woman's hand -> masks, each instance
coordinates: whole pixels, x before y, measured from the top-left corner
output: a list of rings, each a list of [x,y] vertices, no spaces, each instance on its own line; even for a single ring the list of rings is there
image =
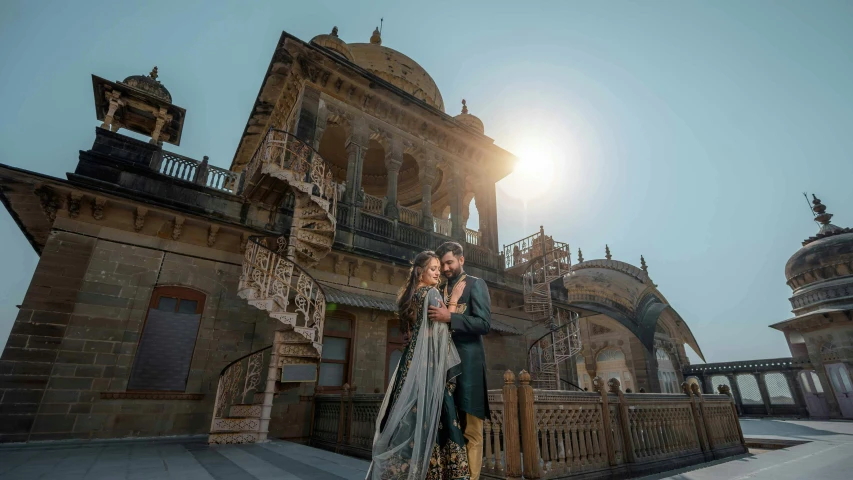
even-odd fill
[[[451,293],[451,296],[448,308],[451,313],[455,313],[457,311],[457,307],[458,301],[461,297],[464,290],[466,284],[466,280],[460,280],[454,287]]]

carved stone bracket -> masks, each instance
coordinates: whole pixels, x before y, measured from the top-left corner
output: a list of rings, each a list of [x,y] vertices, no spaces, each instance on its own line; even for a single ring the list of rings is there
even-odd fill
[[[182,230],[185,220],[185,218],[181,216],[176,216],[173,221],[173,229],[170,237],[174,240],[178,240],[182,234]]]
[[[143,229],[148,211],[148,209],[143,207],[137,207],[134,216],[134,231],[139,232]]]
[[[49,187],[45,186],[41,186],[34,191],[39,198],[42,210],[51,222],[55,220],[58,208],[59,208],[59,200],[56,192]]]
[[[210,225],[208,232],[207,243],[208,247],[213,247],[216,241],[217,234],[219,230],[219,225]]]
[[[72,218],[76,218],[79,216],[82,198],[82,194],[75,192],[70,192],[68,196],[68,206],[69,216]]]
[[[102,197],[94,197],[91,204],[92,212],[92,217],[96,220],[102,220],[104,217],[104,209],[107,203],[107,199]]]

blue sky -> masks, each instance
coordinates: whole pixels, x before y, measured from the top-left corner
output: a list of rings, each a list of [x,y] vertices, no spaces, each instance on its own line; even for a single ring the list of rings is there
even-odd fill
[[[616,259],[636,264],[644,254],[654,282],[692,328],[709,362],[790,355],[781,334],[766,326],[791,316],[783,264],[816,229],[801,192],[817,192],[841,226],[853,226],[853,28],[853,3],[840,1],[592,2],[403,2],[399,1],[201,2],[26,2],[6,0],[0,6],[0,162],[60,177],[75,168],[77,151],[91,148],[96,124],[90,74],[114,80],[149,72],[154,64],[176,103],[188,110],[181,146],[172,150],[197,159],[207,154],[214,165],[228,167],[281,30],[307,41],[337,25],[346,42],[365,42],[384,16],[383,44],[417,60],[435,78],[450,114],[457,115],[462,97],[486,125],[486,133],[510,151],[538,151],[556,164],[547,195],[524,203],[503,183],[499,191],[500,242],[508,243],[534,232],[541,223],[557,239],[583,249],[585,259],[602,258],[607,243]],[[5,341],[38,259],[7,213],[0,214],[0,262],[7,273],[0,278],[0,337]]]

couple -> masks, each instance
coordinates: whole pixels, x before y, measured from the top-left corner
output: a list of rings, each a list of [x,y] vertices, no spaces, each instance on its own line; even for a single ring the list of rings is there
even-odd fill
[[[482,337],[490,331],[490,301],[487,286],[483,280],[464,274],[463,248],[458,242],[446,242],[435,251],[422,251],[415,259],[406,284],[401,290],[397,302],[401,330],[408,343],[393,375],[379,411],[372,453],[372,461],[366,480],[478,480],[483,457],[483,421],[489,413],[485,377],[485,356]],[[447,279],[439,288],[440,274]]]

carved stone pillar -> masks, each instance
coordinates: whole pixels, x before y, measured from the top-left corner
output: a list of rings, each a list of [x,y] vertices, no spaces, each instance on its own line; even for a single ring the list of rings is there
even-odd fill
[[[386,199],[384,212],[385,216],[395,219],[399,219],[399,211],[397,203],[397,189],[399,172],[403,162],[403,152],[402,139],[396,135],[391,142],[391,147],[385,157],[385,164],[387,172],[387,182]]]
[[[328,117],[329,113],[327,109],[321,104],[318,110],[317,119],[315,129],[313,145],[314,150],[319,151],[321,141],[328,122]]]
[[[786,372],[782,372],[784,377],[785,377],[790,389],[795,403],[799,411],[799,415],[806,417],[808,416],[808,412],[804,394],[801,386],[797,378],[797,372],[793,371]]]
[[[353,129],[350,136],[347,140],[346,149],[348,157],[346,187],[344,199],[346,203],[354,204],[358,204],[358,193],[361,189],[361,175],[363,163],[369,144],[369,137],[366,123],[360,118],[356,118],[353,123]]]
[[[161,132],[163,127],[167,121],[171,120],[171,116],[166,113],[167,112],[166,108],[161,107],[159,111],[156,114],[155,126],[154,130],[151,135],[151,139],[149,143],[157,145],[160,140]]]
[[[736,407],[739,415],[743,415],[742,405],[743,405],[742,399],[740,393],[739,387],[736,380],[736,376],[732,374],[727,374],[725,375],[728,380],[731,387],[732,392]]]
[[[497,229],[496,207],[495,198],[495,184],[488,179],[483,179],[476,187],[474,200],[479,216],[479,228],[481,245],[496,252],[498,248]]]
[[[465,239],[464,226],[462,216],[462,190],[464,186],[462,172],[460,166],[451,163],[449,170],[448,187],[448,192],[450,201],[451,217],[451,237],[463,243]]]
[[[437,179],[437,159],[432,153],[428,153],[426,159],[421,166],[419,172],[419,178],[422,188],[422,228],[430,232],[434,231],[434,225],[432,211],[432,200],[431,196],[433,187]]]
[[[104,118],[104,122],[102,123],[101,128],[106,129],[110,129],[114,122],[114,117],[116,112],[118,108],[124,104],[124,102],[120,100],[121,94],[122,93],[114,91],[106,94],[106,97],[109,101],[109,105],[108,110]]]

